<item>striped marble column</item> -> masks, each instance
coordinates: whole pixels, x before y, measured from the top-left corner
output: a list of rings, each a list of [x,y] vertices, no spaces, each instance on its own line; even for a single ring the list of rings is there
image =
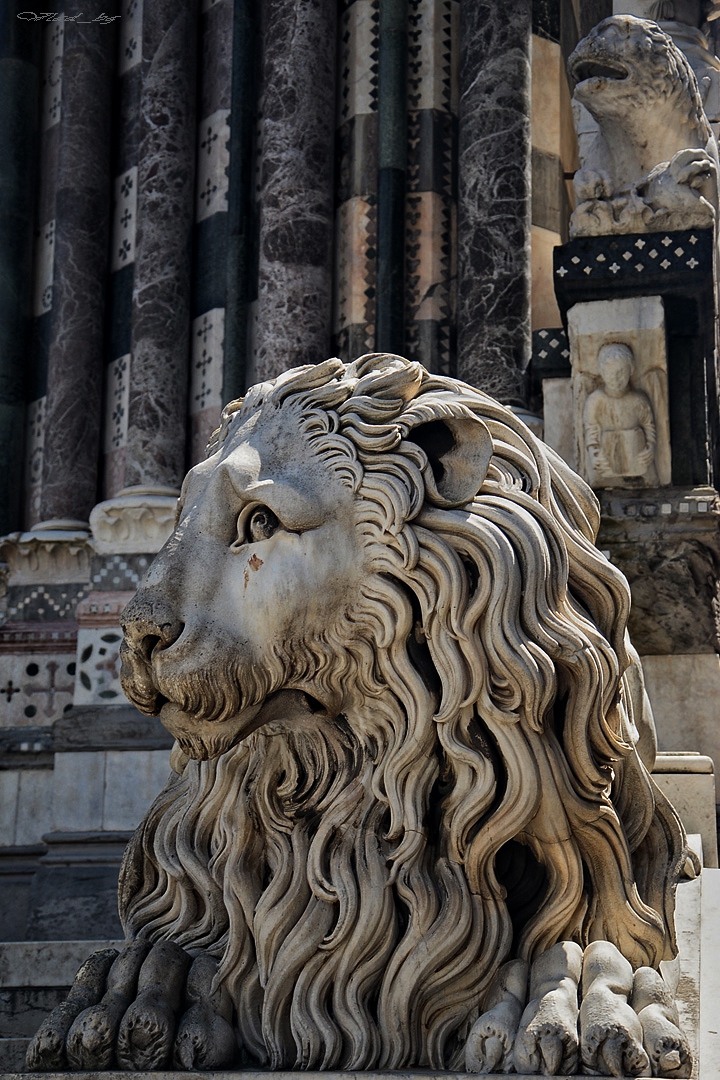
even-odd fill
[[[461,3],[460,42],[458,168],[458,376],[509,404],[527,404],[527,368],[530,357],[529,293],[530,289],[530,74],[531,0],[523,0],[507,5],[465,0]]]
[[[408,144],[408,177],[406,203],[406,354],[424,364],[430,371],[454,375],[456,361],[455,332],[456,280],[456,189],[454,173],[454,145],[457,112],[459,4],[456,0],[409,0]]]
[[[222,399],[226,402],[241,396],[247,385],[249,344],[250,304],[254,269],[253,234],[253,171],[258,87],[258,24],[255,0],[233,0],[232,35],[232,64],[230,116],[227,269]]]
[[[137,213],[125,473],[125,487],[178,489],[186,468],[185,442],[190,323],[190,257],[195,172],[197,5],[193,0],[153,0],[144,4],[142,27],[142,83],[139,132]]]
[[[400,353],[405,352],[405,208],[407,161],[407,37],[408,9],[407,0],[380,0],[379,9],[378,132],[378,231],[377,254],[376,345],[377,350]]]
[[[330,355],[332,314],[333,150],[335,88],[336,0],[266,0],[262,5],[263,92],[260,109],[259,228],[258,298],[254,330],[254,353],[249,380],[270,378],[292,366],[317,361]]]
[[[110,202],[110,142],[114,61],[116,49],[115,23],[66,21],[64,26],[63,97],[57,175],[53,302],[48,368],[45,444],[40,510],[42,519],[86,520],[96,500],[103,373],[104,321]],[[103,12],[111,19],[115,13],[112,2]]]
[[[42,34],[35,25],[17,20],[7,4],[0,12],[0,186],[3,195],[0,204],[0,460],[3,464],[0,474],[0,536],[21,527],[21,497],[25,419],[25,371],[29,346],[32,276],[33,220],[38,127],[37,103],[40,72]]]
[[[339,33],[337,130],[338,170],[336,178],[337,204],[335,231],[336,254],[335,259],[336,286],[334,320],[334,349],[346,362],[375,349],[377,218],[377,84],[378,68],[379,0],[351,0],[341,12]]]
[[[48,353],[53,301],[53,281],[58,148],[62,105],[62,87],[64,22],[60,19],[36,29],[42,36],[42,70],[40,112],[39,188],[37,202],[33,265],[31,358],[26,419],[23,512],[25,527],[30,528],[41,520],[41,501],[44,448]]]
[[[117,77],[116,90],[118,110],[113,160],[113,212],[110,248],[110,275],[103,445],[104,459],[104,498],[112,498],[125,486],[125,466],[127,441],[132,312],[137,218],[137,197],[140,103],[142,83],[142,38],[143,0],[122,0],[117,60]]]
[[[230,113],[232,92],[233,0],[203,0],[200,21],[200,39],[204,61],[199,72],[199,89],[197,137],[197,165],[194,238],[195,266],[192,306],[189,409],[190,419],[190,459],[193,464],[203,459],[209,437],[218,424],[223,401],[223,370],[228,271]]]

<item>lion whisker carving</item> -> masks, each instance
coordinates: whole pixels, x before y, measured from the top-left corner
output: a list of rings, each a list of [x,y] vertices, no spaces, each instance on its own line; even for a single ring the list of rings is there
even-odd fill
[[[527,1061],[577,1060],[578,1035],[561,1030],[566,1015],[576,1027],[575,990],[582,950],[599,938],[637,968],[674,955],[673,891],[686,855],[682,827],[637,753],[638,728],[646,724],[638,662],[625,635],[630,596],[625,580],[594,548],[599,508],[590,490],[507,409],[478,391],[395,356],[373,353],[348,366],[337,360],[288,372],[228,406],[205,461],[186,480],[177,531],[125,613],[124,687],[137,706],[157,712],[179,741],[174,774],[133,838],[124,859],[119,908],[127,938],[172,943],[218,964],[212,981],[231,1001],[244,1062],[277,1068],[453,1068],[474,1067],[510,1060],[531,969],[535,1000],[521,1035]],[[185,1025],[180,1060],[227,1055],[226,1018],[195,1008]],[[147,653],[153,613],[178,635]],[[222,1049],[205,1048],[202,1025],[225,1032]],[[498,982],[498,971],[510,961],[523,976]],[[570,975],[553,967],[555,956],[571,957]]]

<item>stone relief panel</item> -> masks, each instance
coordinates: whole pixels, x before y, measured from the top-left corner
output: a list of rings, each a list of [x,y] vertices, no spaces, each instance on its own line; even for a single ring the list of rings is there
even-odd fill
[[[575,305],[568,314],[572,372],[572,386],[576,459],[579,471],[595,488],[614,487],[651,487],[669,485],[671,481],[671,450],[670,446],[664,316],[662,300],[657,296],[636,299],[593,302]]]

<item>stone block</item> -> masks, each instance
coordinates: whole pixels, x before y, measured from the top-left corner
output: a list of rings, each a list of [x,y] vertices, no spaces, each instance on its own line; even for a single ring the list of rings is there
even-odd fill
[[[571,380],[566,378],[543,379],[543,393],[544,439],[571,467],[576,468],[576,458],[573,403]]]
[[[19,1073],[25,1071],[25,1058],[30,1038],[6,1038],[0,1037],[0,1068],[3,1076],[8,1076],[15,1072]]]
[[[14,841],[16,845],[32,845],[41,843],[43,834],[50,828],[52,809],[52,790],[51,773],[46,769],[24,769],[19,771],[18,780],[17,816]]]
[[[706,867],[718,867],[716,803],[716,786],[712,759],[703,755],[690,753],[677,754],[659,753],[653,773],[653,779],[676,809],[688,833],[699,833],[702,839],[703,856]]]
[[[170,773],[167,750],[149,751],[108,751],[106,757],[105,789],[102,822],[104,830],[132,830],[137,827],[149,806],[165,785]]]
[[[15,843],[15,835],[17,816],[17,805],[19,782],[19,770],[1,770],[0,775],[0,836],[2,845],[11,845]]]
[[[122,638],[120,627],[93,627],[87,628],[80,626],[78,633],[78,650],[77,673],[74,694],[74,705],[86,705],[106,703],[122,703],[124,699],[120,683],[120,666],[119,649]]]
[[[91,953],[102,948],[117,947],[117,941],[99,940],[79,940],[6,942],[0,944],[0,988],[27,987],[61,987],[70,986],[78,969]]]
[[[707,654],[666,656],[646,655],[641,657],[647,690],[650,698],[658,734],[659,748],[664,751],[694,751],[713,759],[716,774],[720,768],[720,657],[714,653]]]
[[[36,941],[77,940],[86,935],[100,939],[121,938],[122,932],[117,910],[117,888],[120,857],[115,844],[102,862],[102,856],[82,863],[82,851],[76,850],[83,845],[67,845],[76,849],[67,851],[68,864],[63,865],[59,861],[41,865],[31,884],[26,936]],[[53,859],[59,860],[63,855],[52,852]]]
[[[100,751],[84,753],[62,753],[56,755],[53,777],[53,830],[59,832],[79,832],[96,829],[102,818],[105,766],[105,753]]]
[[[59,1004],[66,998],[69,985],[57,988],[15,987],[8,987],[0,990],[0,1038],[31,1037],[36,1031],[43,1019]]]
[[[701,968],[700,973],[700,1015],[699,1032],[700,1080],[716,1080],[720,1075],[720,1026],[718,1022],[718,1003],[720,999],[720,965],[716,962],[720,952],[719,932],[720,924],[720,870],[703,871],[701,906],[700,937]]]

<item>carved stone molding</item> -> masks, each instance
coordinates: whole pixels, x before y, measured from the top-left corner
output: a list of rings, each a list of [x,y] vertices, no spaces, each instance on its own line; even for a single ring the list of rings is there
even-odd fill
[[[55,519],[38,524],[29,532],[9,534],[0,541],[0,556],[9,566],[8,585],[13,586],[49,582],[56,584],[68,584],[88,581],[90,569],[89,527],[87,523],[68,519]]]
[[[125,489],[112,499],[96,505],[90,515],[90,523],[95,551],[101,554],[128,553],[153,553],[159,551],[171,534],[176,510],[178,492],[172,488],[137,486]]]

